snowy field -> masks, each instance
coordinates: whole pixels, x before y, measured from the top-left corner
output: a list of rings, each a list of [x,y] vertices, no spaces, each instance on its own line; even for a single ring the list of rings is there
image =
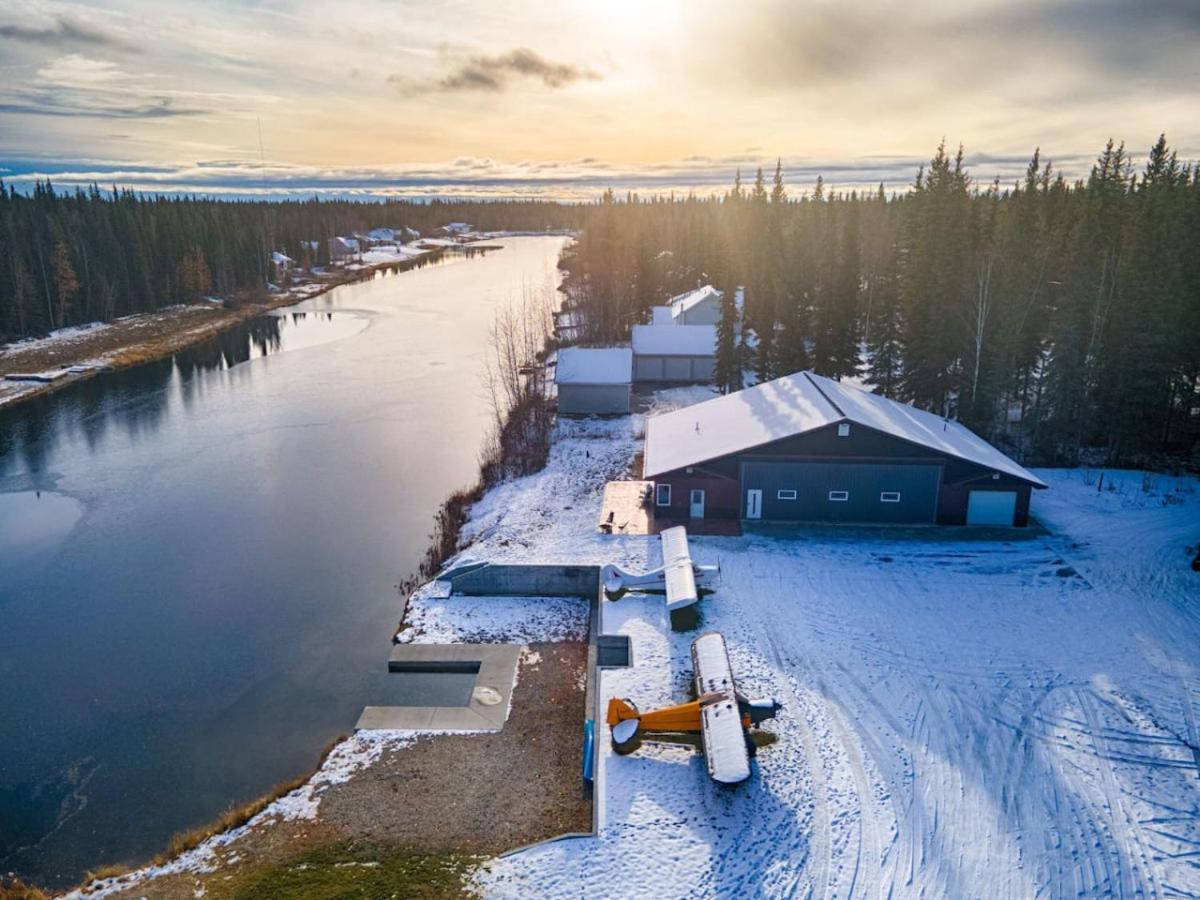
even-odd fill
[[[614,757],[602,735],[600,838],[556,843],[493,862],[477,884],[489,896],[693,896],[929,897],[1200,896],[1200,774],[1195,702],[1200,690],[1200,576],[1190,571],[1184,548],[1200,539],[1200,494],[1195,480],[1154,478],[1145,492],[1141,473],[1106,473],[1105,491],[1081,471],[1041,470],[1051,489],[1035,495],[1033,510],[1049,533],[1030,530],[992,541],[968,531],[828,528],[691,539],[695,559],[723,568],[716,594],[705,600],[702,628],[724,631],[742,690],[782,700],[784,712],[766,727],[780,739],[760,752],[752,781],[734,790],[720,790],[707,778],[702,760],[685,748],[645,745],[635,757]],[[565,423],[546,471],[490,492],[473,517],[471,557],[507,561],[615,562],[630,568],[659,564],[658,538],[598,535],[595,520],[604,479],[619,476],[638,446],[639,417],[611,421]],[[631,596],[603,604],[604,630],[632,635],[635,668],[603,673],[602,695],[631,697],[643,708],[683,700],[690,677],[689,634],[670,634],[661,598]]]

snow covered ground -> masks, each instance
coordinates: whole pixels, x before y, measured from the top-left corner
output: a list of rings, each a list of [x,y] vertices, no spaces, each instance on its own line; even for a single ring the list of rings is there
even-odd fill
[[[702,601],[702,630],[724,631],[742,691],[779,698],[785,710],[767,726],[779,739],[761,750],[751,781],[730,791],[710,782],[701,759],[686,747],[646,744],[634,757],[614,757],[602,725],[597,788],[601,826],[599,837],[557,842],[493,861],[478,874],[476,887],[489,896],[1168,897],[1200,895],[1200,749],[1196,705],[1200,692],[1200,576],[1190,571],[1185,547],[1200,540],[1200,482],[1124,472],[1089,473],[1077,470],[1039,470],[1051,489],[1035,495],[1033,513],[1046,526],[988,541],[978,532],[951,529],[809,528],[690,539],[694,559],[722,566],[716,593]],[[490,490],[472,512],[464,558],[535,562],[615,563],[633,570],[660,563],[657,536],[602,536],[595,525],[605,481],[626,475],[643,433],[642,416],[562,423],[546,470]],[[644,708],[683,700],[691,677],[690,634],[671,633],[661,597],[628,596],[602,605],[604,630],[631,635],[635,667],[602,673],[601,697],[628,696]],[[413,640],[502,639],[525,641],[578,632],[587,610],[492,598],[440,598],[424,590],[412,602]],[[289,796],[261,816],[312,815],[323,775]],[[331,757],[334,771],[369,765],[374,748],[359,734]],[[224,837],[169,865],[209,866]],[[696,391],[662,395],[651,409],[671,408],[703,397]]]
[[[703,601],[703,629],[724,631],[742,690],[781,699],[785,712],[767,726],[780,740],[762,750],[751,782],[729,792],[709,782],[701,759],[684,747],[645,745],[635,757],[614,757],[603,735],[599,780],[602,825],[599,838],[555,843],[496,861],[479,876],[479,888],[491,896],[619,895],[981,897],[1080,896],[1192,896],[1200,894],[1200,748],[1195,709],[1200,683],[1200,577],[1190,571],[1184,548],[1200,539],[1200,497],[1195,479],[1156,478],[1144,492],[1141,472],[1106,473],[1105,489],[1097,492],[1094,472],[1043,470],[1051,489],[1035,496],[1034,513],[1048,527],[989,541],[970,531],[812,528],[691,539],[694,558],[723,568],[716,594]],[[638,445],[639,417],[564,424],[546,471],[489,492],[472,519],[470,556],[497,560],[614,562],[633,569],[658,563],[658,538],[598,535],[595,520],[604,479],[620,475]],[[661,598],[629,596],[603,605],[604,630],[632,636],[635,667],[604,672],[601,693],[632,698],[643,707],[683,700],[690,673],[690,634],[671,634]]]

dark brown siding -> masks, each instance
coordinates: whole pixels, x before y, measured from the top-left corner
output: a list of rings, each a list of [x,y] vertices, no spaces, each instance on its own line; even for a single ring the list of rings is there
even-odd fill
[[[836,424],[699,465],[662,474],[652,479],[659,484],[672,484],[672,503],[669,511],[660,508],[657,514],[672,518],[688,518],[688,491],[693,487],[706,489],[706,517],[738,519],[741,515],[740,462],[750,460],[828,461],[832,462],[943,465],[943,478],[938,497],[937,524],[965,524],[970,490],[1004,490],[1017,492],[1016,525],[1025,525],[1028,520],[1031,485],[1005,475],[993,480],[992,470],[957,459],[852,422],[849,436],[838,437]]]

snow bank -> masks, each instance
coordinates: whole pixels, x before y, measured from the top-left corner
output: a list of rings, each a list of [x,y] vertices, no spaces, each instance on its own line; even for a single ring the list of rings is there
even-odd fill
[[[431,588],[427,586],[414,594],[410,601],[405,620],[408,627],[398,635],[399,642],[420,644],[465,642],[470,643],[527,643],[587,639],[589,604],[581,599],[557,597],[481,597],[453,596],[448,598],[434,597]]]

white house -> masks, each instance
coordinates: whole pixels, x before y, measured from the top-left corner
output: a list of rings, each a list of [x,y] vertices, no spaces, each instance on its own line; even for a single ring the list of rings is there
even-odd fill
[[[695,290],[672,297],[669,303],[673,323],[677,325],[716,325],[720,319],[723,293],[711,285],[706,285]]]

